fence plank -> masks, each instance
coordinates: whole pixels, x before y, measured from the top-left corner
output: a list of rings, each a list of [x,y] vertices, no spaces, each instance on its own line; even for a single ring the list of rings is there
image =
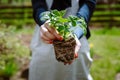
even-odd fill
[[[102,4],[98,4],[96,7],[95,11],[91,20],[90,25],[98,24],[102,24],[102,26],[106,26],[106,24],[109,25],[114,25],[112,26],[116,25],[115,26],[117,25],[119,28],[120,24],[120,5],[118,4],[110,5]],[[33,23],[32,20],[33,22],[32,11],[33,13],[32,8],[31,6],[20,5],[22,6],[11,6],[7,5],[9,6],[2,6],[4,5],[0,6],[0,20],[2,20],[6,23],[12,23],[9,21],[16,20],[22,20],[24,23],[24,21],[28,23]]]

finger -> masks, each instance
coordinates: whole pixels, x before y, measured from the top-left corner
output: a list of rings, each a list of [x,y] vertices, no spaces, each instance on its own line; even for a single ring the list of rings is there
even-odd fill
[[[68,65],[72,64],[73,61],[67,63],[70,64]]]
[[[59,32],[52,26],[47,26],[50,24],[45,24],[45,26],[51,34],[52,34],[57,38],[55,39],[62,40],[63,40],[62,36],[60,36]]]
[[[47,37],[43,35],[42,34],[42,33],[39,34],[42,36],[40,36],[43,42],[48,44],[52,44],[53,42],[53,40],[51,40]]]
[[[52,27],[49,25],[49,21],[47,21],[44,25],[45,25],[45,27],[48,30],[48,33],[45,33],[46,36],[49,37],[50,39],[57,39],[56,35],[58,34],[54,35],[55,32],[55,28]],[[49,34],[48,34],[49,33]],[[47,34],[47,35],[46,35]]]
[[[41,31],[42,35],[50,40],[56,39],[55,38],[55,36],[50,33],[47,28],[43,25],[42,27],[41,25]]]
[[[57,38],[56,37],[50,33],[48,32],[43,32],[43,35],[49,39],[49,40],[53,40]]]
[[[53,42],[54,41],[49,41],[41,40],[45,43],[48,44],[52,44]]]
[[[63,39],[63,38],[56,29],[53,28],[54,32],[53,33],[56,37],[58,40],[62,41]]]
[[[42,40],[47,41],[51,41],[49,38],[42,34],[44,33],[40,32],[40,36]]]
[[[71,62],[64,62],[64,65],[68,65],[66,64],[71,65],[73,61],[69,61]]]
[[[53,42],[54,41],[50,40],[46,37],[42,35],[42,33],[39,34],[42,36],[40,36],[43,42],[48,44],[52,44]]]
[[[56,29],[51,26],[48,26],[50,25],[46,23],[45,25],[46,29],[49,29],[47,30],[57,38],[55,35],[55,33],[58,34],[60,34],[55,30]]]
[[[76,42],[75,51],[75,53],[79,53],[78,52],[81,46],[81,44],[77,37],[75,38]]]
[[[64,65],[68,64],[66,63],[65,61]]]
[[[75,53],[74,58],[78,58],[78,53]]]

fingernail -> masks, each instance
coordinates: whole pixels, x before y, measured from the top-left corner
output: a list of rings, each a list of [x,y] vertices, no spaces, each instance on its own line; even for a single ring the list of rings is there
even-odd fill
[[[49,44],[52,44],[54,42],[50,41],[49,40]]]
[[[62,41],[63,39],[64,38],[60,37],[59,40]]]
[[[78,58],[78,53],[75,53],[75,58]]]
[[[71,63],[73,62],[69,62],[69,66]]]
[[[64,63],[65,66],[67,63]]]

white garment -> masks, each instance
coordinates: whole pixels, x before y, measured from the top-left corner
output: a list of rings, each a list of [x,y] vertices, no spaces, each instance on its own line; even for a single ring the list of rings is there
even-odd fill
[[[81,47],[78,54],[78,58],[75,60],[74,61],[71,65],[65,65],[62,63],[57,61],[55,57],[54,49],[52,44],[47,44],[43,42],[42,41],[40,38],[40,29],[38,25],[37,25],[35,29],[35,32],[32,39],[31,46],[32,53],[32,57],[30,65],[29,78],[29,80],[92,80],[92,78],[89,72],[89,69],[91,65],[92,61],[91,56],[90,58],[89,47],[86,37],[83,36],[80,40],[82,46]],[[74,6],[74,7],[69,8],[67,9],[66,18],[69,15],[75,14],[75,9],[77,11],[77,6],[76,8],[76,9],[74,8],[76,4],[76,7],[78,4],[77,0],[71,0],[73,1],[72,4],[73,2],[75,3],[71,5]],[[48,1],[50,0],[46,0]]]
[[[32,54],[32,59],[30,64],[29,79],[30,80],[92,80],[92,79],[89,73],[89,70],[92,60],[90,56],[88,44],[87,39],[84,37],[83,36],[80,40],[81,44],[82,45],[80,50],[78,54],[79,57],[70,65],[65,65],[62,63],[57,61],[55,58],[53,45],[51,44],[47,44],[43,43],[41,39],[40,38],[40,30],[39,26],[36,26],[35,33],[32,40],[31,44]]]

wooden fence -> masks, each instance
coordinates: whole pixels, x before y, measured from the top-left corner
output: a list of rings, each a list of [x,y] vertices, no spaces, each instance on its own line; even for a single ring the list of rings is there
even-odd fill
[[[115,4],[108,4],[110,5],[106,4],[101,3],[97,4],[96,9],[91,20],[91,24],[93,25],[102,26],[112,27],[115,26],[120,27],[120,7],[119,3]]]
[[[32,10],[31,6],[0,6],[0,20],[5,23],[9,24],[13,24],[18,22],[19,24],[19,22],[22,23],[33,23]]]
[[[96,9],[91,20],[90,25],[93,26],[104,26],[102,27],[107,26],[111,27],[114,26],[118,26],[119,28],[120,24],[120,5],[118,4],[113,4],[109,5],[105,4],[97,4]],[[23,5],[24,6],[0,6],[0,20],[7,24],[16,23],[29,23],[29,24],[34,22],[32,15],[32,10],[31,6],[27,6]]]

